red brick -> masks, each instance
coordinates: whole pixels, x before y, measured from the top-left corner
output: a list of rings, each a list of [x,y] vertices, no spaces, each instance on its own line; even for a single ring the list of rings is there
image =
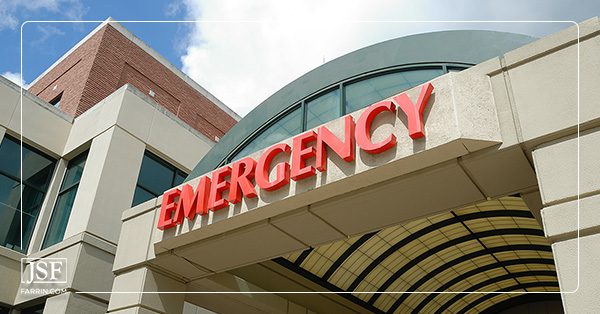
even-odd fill
[[[79,116],[119,88],[129,83],[147,95],[151,89],[155,93],[154,100],[189,125],[213,140],[215,136],[222,137],[237,121],[157,60],[110,25],[106,25],[76,49],[29,88],[29,91],[49,102],[62,92],[60,109],[71,116]]]

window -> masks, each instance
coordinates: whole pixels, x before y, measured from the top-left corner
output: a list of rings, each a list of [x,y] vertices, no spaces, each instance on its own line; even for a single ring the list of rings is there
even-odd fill
[[[0,314],[10,314],[11,311],[10,308],[5,307],[0,305]]]
[[[60,108],[60,102],[63,94],[62,92],[48,103],[50,103],[52,105],[57,108]]]
[[[332,91],[307,102],[306,103],[306,130],[308,130],[339,117],[340,115],[340,92],[338,88]]]
[[[448,67],[447,70],[449,72],[460,72],[466,69],[465,67]]]
[[[302,131],[302,111],[300,107],[297,108],[281,117],[270,126],[257,135],[256,137],[235,155],[231,160],[236,160],[249,154],[255,152],[268,146],[283,140],[291,136],[298,134]]]
[[[6,135],[0,145],[0,245],[21,252],[26,252],[44,199],[55,167],[55,160],[25,144],[22,147],[22,160],[21,156],[21,142]],[[21,160],[22,162],[22,181],[23,185],[21,187]],[[23,197],[21,200],[21,188]]]
[[[182,183],[187,176],[184,172],[172,166],[158,157],[147,151],[146,151],[144,155],[133,200],[132,206],[138,205],[144,202],[157,197],[163,194],[167,190]]]
[[[330,91],[315,98],[309,98],[298,101],[305,106],[296,105],[289,108],[286,113],[282,114],[274,119],[275,121],[263,126],[243,142],[242,146],[234,151],[219,163],[221,164],[231,162],[285,139],[337,118],[342,114],[350,113],[409,89],[422,84],[450,71],[461,71],[469,66],[459,64],[434,64],[408,68],[400,68],[369,74],[365,78],[362,73],[360,78],[354,77],[326,88]]]
[[[43,303],[37,305],[22,309],[20,313],[23,314],[43,314],[45,306],[45,303]]]
[[[346,112],[349,113],[363,108],[369,105],[426,82],[445,73],[441,68],[439,69],[426,69],[409,71],[405,71],[386,74],[369,78],[347,85],[345,91],[345,100]]]
[[[83,171],[87,157],[87,151],[69,161],[54,208],[46,233],[42,247],[42,249],[46,248],[60,242],[64,239],[64,234],[70,217],[77,191]]]

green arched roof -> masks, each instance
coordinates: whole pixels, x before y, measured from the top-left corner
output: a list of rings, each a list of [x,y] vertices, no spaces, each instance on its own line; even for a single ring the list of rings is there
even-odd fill
[[[310,71],[282,88],[264,101],[249,113],[224,135],[220,140],[204,157],[193,170],[186,180],[195,178],[216,168],[238,145],[259,128],[281,112],[294,105],[300,100],[326,87],[352,77],[377,70],[404,65],[412,65],[416,66],[437,63],[451,63],[469,65],[474,65],[502,54],[531,42],[536,39],[529,36],[504,32],[473,30],[462,30],[460,31],[444,31],[420,34],[403,37],[386,41],[357,50],[326,63]]]

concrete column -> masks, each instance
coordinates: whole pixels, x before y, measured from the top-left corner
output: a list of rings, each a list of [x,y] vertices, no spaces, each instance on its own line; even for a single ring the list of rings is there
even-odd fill
[[[104,132],[93,139],[82,176],[69,222],[65,234],[65,238],[86,231],[113,243],[117,243],[120,229],[122,212],[131,207],[136,183],[146,144],[120,128],[115,126]]]
[[[87,297],[81,294],[77,294],[72,292],[68,292],[63,294],[53,296],[46,299],[44,310],[43,314],[80,314],[78,313],[101,314],[106,313],[107,306],[106,304]]]
[[[579,141],[575,135],[560,139],[543,145],[534,150],[533,155],[539,183],[541,196],[544,207],[541,212],[546,235],[551,241],[557,269],[564,308],[567,313],[584,313],[600,312],[600,285],[600,273],[597,268],[600,263],[600,194],[600,139],[600,127],[581,133]]]
[[[115,278],[108,308],[108,313],[137,313],[141,311],[149,313],[182,313],[184,302],[186,289],[186,285],[182,282],[157,272],[149,268],[143,267],[119,275]],[[172,292],[170,293],[157,293],[155,292]],[[180,293],[171,293],[173,292],[182,292]]]

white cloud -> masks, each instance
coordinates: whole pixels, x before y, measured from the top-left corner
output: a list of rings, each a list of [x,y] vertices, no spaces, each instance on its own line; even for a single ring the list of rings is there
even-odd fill
[[[19,17],[23,11],[46,11],[56,14],[61,17],[65,17],[69,20],[81,20],[86,12],[87,10],[83,5],[80,0],[3,0],[0,4],[0,31],[6,28],[11,29],[16,29],[20,24],[22,22]]]
[[[167,4],[164,9],[165,13],[166,16],[171,17],[172,17],[179,13],[182,8],[182,3],[178,1],[174,1]]]
[[[1,75],[14,83],[20,86],[24,86],[22,87],[27,90],[28,86],[25,82],[26,81],[21,80],[21,74],[18,72],[10,72],[8,71],[1,74]]]
[[[355,1],[268,1],[237,1],[183,0],[190,20],[205,20],[192,27],[186,52],[182,57],[183,71],[237,112],[243,116],[269,96],[288,83],[321,64],[359,48],[385,40],[411,34],[437,30],[456,29],[492,29],[524,33],[540,36],[569,26],[545,24],[508,24],[398,23],[394,21],[437,20],[512,20],[571,19],[580,21],[588,17],[589,12],[599,12],[589,9],[600,7],[593,1],[575,10],[565,1],[553,5],[540,1],[527,2],[516,0],[497,2],[466,0],[453,2],[441,1],[415,1],[411,3],[389,0],[365,2]]]

